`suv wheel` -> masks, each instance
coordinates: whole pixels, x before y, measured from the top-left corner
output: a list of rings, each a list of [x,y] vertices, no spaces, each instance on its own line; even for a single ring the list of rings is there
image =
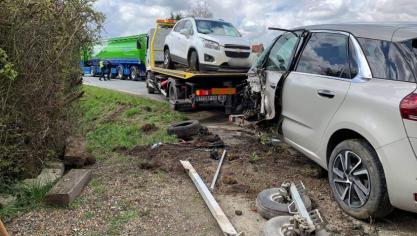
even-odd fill
[[[379,218],[383,217],[389,214],[392,210],[387,192],[386,183],[382,165],[379,160],[375,151],[365,140],[353,139],[351,140],[346,140],[337,145],[332,152],[329,163],[328,170],[330,184],[334,197],[342,209],[350,215],[358,219]]]
[[[173,69],[173,64],[170,53],[169,48],[166,48],[164,51],[164,58],[163,67],[167,69]]]
[[[191,68],[191,70],[195,71],[199,71],[199,66],[198,55],[196,51],[194,50],[192,51],[191,52],[188,60],[190,68]]]

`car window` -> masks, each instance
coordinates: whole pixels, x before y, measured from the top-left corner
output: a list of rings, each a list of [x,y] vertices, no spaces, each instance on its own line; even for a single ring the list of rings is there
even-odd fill
[[[184,26],[185,21],[181,21],[179,22],[175,25],[174,30],[175,32],[179,32]]]
[[[193,33],[193,29],[191,21],[187,20],[188,21],[185,21],[183,28],[187,29],[190,35],[194,34]]]
[[[284,33],[275,43],[272,47],[269,53],[268,58],[266,62],[266,69],[276,71],[286,71],[290,64],[294,49],[296,46],[298,39],[298,37],[292,33]]]
[[[401,51],[401,47],[395,43],[387,41],[371,39],[361,38],[357,38],[360,44],[368,61],[370,67],[374,78],[403,81],[410,82],[416,82],[406,59]]]
[[[349,60],[350,74],[350,78],[352,78],[356,77],[359,71],[358,58],[358,56],[353,45],[353,44],[351,40],[349,40]]]
[[[222,21],[204,20],[195,20],[197,28],[197,31],[202,34],[207,34],[218,35],[236,37],[241,37],[241,36],[238,30],[231,24],[227,22]]]
[[[349,72],[348,51],[348,36],[335,33],[312,33],[310,38],[305,47],[300,58],[296,71],[314,74],[343,78],[350,78]]]

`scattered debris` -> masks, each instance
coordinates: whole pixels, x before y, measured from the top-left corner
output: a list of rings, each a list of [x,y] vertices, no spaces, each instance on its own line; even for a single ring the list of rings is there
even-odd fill
[[[88,165],[92,165],[96,162],[95,158],[86,150],[84,138],[80,137],[69,137],[66,142],[66,146],[65,150],[64,161],[65,166],[73,167],[78,168]]]
[[[162,142],[157,142],[159,143],[156,143],[151,146],[151,150],[155,149],[156,148],[157,148],[163,144]]]
[[[155,124],[151,123],[152,124],[146,124],[141,127],[140,130],[146,134],[148,134],[158,130],[159,129]]]
[[[215,150],[211,150],[210,153],[210,158],[214,160],[219,160],[220,158],[220,157],[219,153]]]
[[[226,153],[226,148],[223,152],[222,156],[220,160],[214,176],[210,187],[210,190],[213,191],[214,189],[215,184],[217,180],[218,176],[220,172],[221,167],[225,157]]]
[[[222,210],[213,196],[210,192],[201,178],[195,170],[189,161],[180,161],[184,168],[188,173],[198,190],[208,207],[214,217],[225,235],[239,235],[231,223]]]
[[[238,183],[239,182],[235,179],[229,176],[225,176],[223,179],[223,183],[229,185],[233,185]]]
[[[91,179],[92,175],[92,171],[88,169],[72,169],[61,179],[57,183],[46,195],[46,202],[52,205],[67,206],[81,193],[83,189],[88,183]]]
[[[15,202],[17,198],[15,196],[11,195],[0,195],[0,209],[3,208],[4,208],[11,205]]]
[[[148,112],[152,112],[152,108],[148,106],[144,106],[143,109],[144,110]]]
[[[184,121],[175,123],[171,125],[167,128],[167,133],[171,135],[175,135],[179,138],[184,139],[186,139],[198,134],[201,127],[202,127],[199,121],[195,120],[187,120],[189,121]]]
[[[235,214],[239,216],[243,215],[243,212],[240,210],[235,210]]]

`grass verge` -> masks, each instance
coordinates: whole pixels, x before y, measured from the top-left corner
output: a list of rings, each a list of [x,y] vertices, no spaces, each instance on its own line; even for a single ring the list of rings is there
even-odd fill
[[[167,126],[174,122],[187,119],[186,117],[178,112],[172,111],[167,103],[160,101],[156,101],[141,97],[90,86],[84,86],[84,90],[85,94],[81,101],[81,109],[83,116],[81,126],[87,142],[87,148],[97,157],[110,156],[116,149],[129,149],[137,145],[150,145],[157,142],[170,143],[176,141],[176,137],[168,135],[166,131]],[[142,130],[142,126],[154,124],[157,128],[151,131]]]

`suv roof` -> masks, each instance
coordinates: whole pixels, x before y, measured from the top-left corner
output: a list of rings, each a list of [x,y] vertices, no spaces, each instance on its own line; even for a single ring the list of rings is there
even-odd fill
[[[368,38],[389,41],[396,41],[394,42],[404,41],[410,39],[417,38],[417,22],[405,22],[401,23],[357,23],[335,24],[331,24],[315,25],[303,27],[299,27],[296,29],[319,30],[333,30],[349,32],[358,37]]]

